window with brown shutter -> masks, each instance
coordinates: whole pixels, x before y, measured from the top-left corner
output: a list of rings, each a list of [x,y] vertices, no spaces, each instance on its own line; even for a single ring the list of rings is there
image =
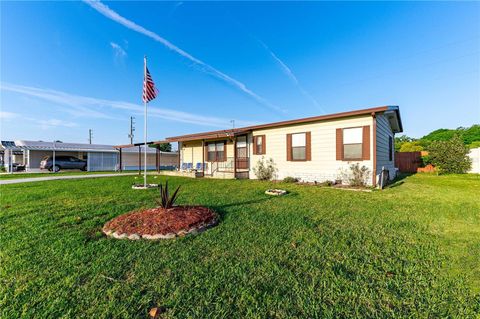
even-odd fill
[[[355,127],[351,128],[343,128],[343,160],[358,161],[363,159],[363,127]]]
[[[355,127],[349,128],[337,129],[337,160],[341,157],[342,160],[347,161],[355,161],[370,160],[370,126],[364,126],[362,127]]]
[[[306,161],[311,160],[311,136],[310,132],[303,132],[301,133],[297,133],[287,134],[287,161]]]
[[[206,150],[206,160],[209,162],[217,162],[226,161],[226,141],[218,141],[216,142],[211,142],[207,143]]]
[[[258,155],[262,155],[266,153],[266,146],[265,135],[258,135],[253,137],[254,148],[253,149],[253,154]]]

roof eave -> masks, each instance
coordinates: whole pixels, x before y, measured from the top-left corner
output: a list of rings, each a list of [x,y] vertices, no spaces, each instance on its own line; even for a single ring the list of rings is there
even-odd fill
[[[330,120],[348,117],[366,115],[388,111],[391,106],[381,106],[372,108],[350,111],[337,113],[291,120],[277,122],[245,127],[232,130],[214,131],[170,137],[166,138],[169,142],[176,142],[189,141],[227,137],[225,132],[233,132],[234,135],[243,134],[255,130],[284,126],[307,123],[326,120]]]

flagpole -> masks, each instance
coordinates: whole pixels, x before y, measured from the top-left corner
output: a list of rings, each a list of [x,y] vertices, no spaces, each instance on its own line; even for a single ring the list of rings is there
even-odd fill
[[[144,101],[144,186],[146,189],[147,185],[147,103],[145,99]],[[144,82],[146,78],[146,68],[147,58],[148,57],[144,56]]]

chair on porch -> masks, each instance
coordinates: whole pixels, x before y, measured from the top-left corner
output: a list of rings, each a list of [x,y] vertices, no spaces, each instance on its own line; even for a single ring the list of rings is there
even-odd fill
[[[198,171],[202,171],[207,170],[208,164],[209,163],[203,163],[203,166],[201,162],[197,162],[196,164],[196,168],[194,168]]]
[[[181,168],[182,172],[183,171],[187,170],[187,163],[182,163]]]

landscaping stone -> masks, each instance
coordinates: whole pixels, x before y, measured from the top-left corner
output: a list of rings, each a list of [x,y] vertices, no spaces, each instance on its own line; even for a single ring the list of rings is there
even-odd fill
[[[158,188],[158,184],[147,184],[145,188],[144,184],[134,184],[133,186],[132,184],[132,189],[143,189]]]
[[[267,189],[269,190],[265,191],[265,194],[275,196],[279,196],[286,195],[288,192],[286,190],[276,189]]]

